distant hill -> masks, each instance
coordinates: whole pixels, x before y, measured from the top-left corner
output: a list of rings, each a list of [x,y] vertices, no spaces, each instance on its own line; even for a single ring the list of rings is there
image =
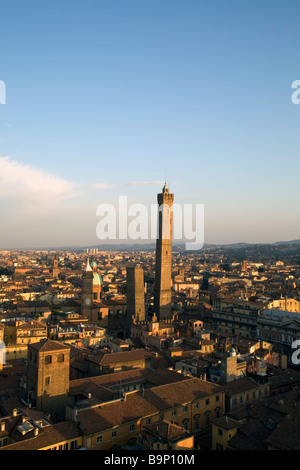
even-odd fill
[[[155,241],[150,243],[128,243],[116,244],[104,243],[100,245],[84,246],[80,245],[68,246],[49,246],[25,248],[14,248],[17,249],[31,250],[72,251],[82,251],[87,248],[92,249],[96,248],[100,251],[154,251],[156,247]],[[300,244],[300,238],[295,240],[287,241],[280,241],[272,243],[254,243],[240,242],[225,244],[216,244],[204,243],[203,249],[240,249],[261,248],[265,247],[274,248],[282,246],[294,246],[296,249]],[[173,242],[173,250],[185,251],[185,242]]]
[[[275,244],[280,245],[278,244],[282,245],[282,244],[286,245],[290,244],[292,245],[296,245],[300,244],[300,239],[295,239],[297,240],[287,241],[280,241],[273,244]]]

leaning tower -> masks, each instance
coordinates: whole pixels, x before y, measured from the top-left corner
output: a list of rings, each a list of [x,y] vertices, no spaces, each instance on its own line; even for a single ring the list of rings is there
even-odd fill
[[[173,207],[174,194],[169,193],[169,189],[165,183],[161,193],[157,195],[159,215],[158,224],[158,236],[156,242],[156,264],[155,275],[154,298],[154,312],[157,316],[159,320],[169,319],[172,317],[171,300],[171,284],[172,262],[172,244],[173,222],[173,214],[172,205]]]

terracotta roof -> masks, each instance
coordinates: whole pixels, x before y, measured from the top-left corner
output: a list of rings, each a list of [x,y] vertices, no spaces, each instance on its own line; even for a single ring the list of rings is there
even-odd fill
[[[71,421],[67,421],[54,425],[46,426],[39,430],[39,434],[37,436],[25,439],[22,441],[2,447],[1,446],[0,450],[36,450],[44,448],[50,446],[54,446],[63,442],[67,440],[76,439],[82,435],[80,429],[77,424]]]
[[[44,323],[34,320],[33,321],[25,322],[18,326],[17,329],[20,330],[31,329],[29,330],[36,328],[34,329],[39,329],[44,328],[42,329],[47,329],[47,325]]]
[[[186,379],[180,374],[172,370],[164,369],[155,370],[148,368],[144,369],[138,369],[118,372],[87,378],[83,378],[70,381],[70,394],[74,395],[79,393],[87,387],[89,383],[103,388],[107,389],[112,387],[144,381],[149,387],[158,386],[164,384],[174,383]]]
[[[191,435],[185,429],[166,420],[159,420],[152,424],[144,426],[144,430],[150,434],[150,438],[156,436],[154,437],[159,437],[163,439],[167,439],[172,440],[185,437]]]
[[[292,384],[299,384],[300,380],[300,370],[287,369],[283,371],[282,371],[278,374],[269,377],[269,380],[271,389],[276,389],[276,388],[288,385],[292,386]]]
[[[147,351],[144,349],[138,349],[134,350],[112,353],[101,353],[94,356],[89,355],[88,360],[102,365],[123,362],[134,361],[140,359],[152,358],[155,355],[151,352]]]
[[[252,389],[259,387],[259,384],[246,377],[244,377],[226,383],[226,393],[230,396],[245,392]]]
[[[242,337],[238,337],[234,339],[234,342],[236,346],[245,347],[251,347],[257,345],[259,342],[259,340],[255,340],[247,338]]]
[[[77,414],[78,422],[83,432],[87,435],[105,430],[124,423],[135,421],[144,416],[154,415],[158,413],[158,410],[151,404],[138,392],[127,394],[126,400],[120,400],[95,407],[81,410],[78,410]]]
[[[69,396],[82,395],[86,397],[91,393],[92,398],[99,402],[106,402],[111,400],[115,398],[114,396],[114,392],[110,390],[106,387],[100,384],[95,383],[91,380],[86,381],[80,384],[70,386],[69,392]]]
[[[183,380],[172,384],[162,385],[151,389],[145,390],[144,395],[146,400],[154,406],[161,410],[174,407],[183,403],[187,403],[199,399],[209,396],[209,395],[223,391],[223,387],[216,384],[192,377],[186,378]]]
[[[241,423],[238,421],[227,416],[222,416],[222,417],[212,420],[211,423],[224,429],[228,430],[237,428],[241,426]]]
[[[33,343],[29,346],[37,351],[40,351],[44,352],[51,351],[66,350],[70,350],[69,346],[68,346],[57,341],[47,339],[39,342]]]
[[[230,448],[232,448],[238,450],[266,450],[266,446],[261,440],[253,438],[249,438],[249,437],[239,433],[236,433],[229,441]]]
[[[300,418],[299,414],[297,415],[287,415],[286,417],[277,427],[265,441],[266,444],[271,446],[276,449],[287,450],[300,450],[300,437],[299,433],[300,425]]]

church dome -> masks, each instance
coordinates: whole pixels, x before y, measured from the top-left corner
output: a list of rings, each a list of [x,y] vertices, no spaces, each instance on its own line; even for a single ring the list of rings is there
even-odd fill
[[[102,277],[97,273],[95,271],[93,274],[93,285],[102,285],[103,283]]]

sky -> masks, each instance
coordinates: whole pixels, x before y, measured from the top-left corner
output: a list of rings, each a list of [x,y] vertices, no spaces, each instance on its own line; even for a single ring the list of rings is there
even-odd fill
[[[128,203],[155,204],[157,196],[166,180],[177,204],[204,205],[204,243],[266,243],[300,238],[299,195],[299,146],[300,106],[292,102],[292,82],[300,80],[299,25],[300,3],[295,0],[28,0],[1,0],[0,25],[0,249],[72,246],[91,246],[102,242],[97,236],[97,207],[108,202],[118,208],[119,196],[127,196]]]

